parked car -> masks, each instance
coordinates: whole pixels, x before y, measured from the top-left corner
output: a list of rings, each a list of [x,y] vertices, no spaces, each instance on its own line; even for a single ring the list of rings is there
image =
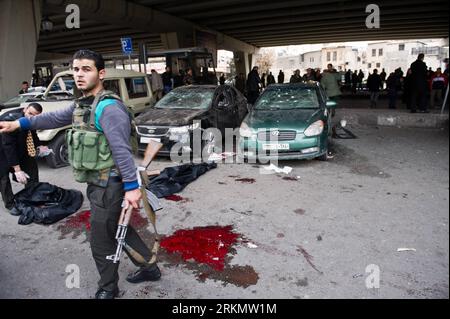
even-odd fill
[[[136,115],[140,114],[153,106],[154,102],[150,83],[144,73],[126,70],[112,69],[106,69],[105,79],[103,83],[105,88],[114,92],[121,97],[125,105]],[[73,79],[73,71],[65,71],[57,74],[52,81],[44,93],[32,99],[21,102],[20,107],[25,107],[31,102],[37,102],[41,104],[43,108],[43,112],[49,112],[58,110],[69,106],[73,103],[76,96],[80,96],[80,92],[75,92],[74,95],[66,92],[69,86],[75,91],[77,87],[71,87]],[[50,167],[55,168],[69,165],[65,140],[65,130],[71,126],[67,126],[62,128],[47,130],[41,130],[37,132],[40,140],[46,145],[53,150],[54,154],[49,155],[46,159]],[[50,90],[56,87],[61,88],[65,94],[59,93],[56,94]],[[1,114],[11,109],[0,111]]]
[[[15,108],[20,107],[22,103],[28,103],[42,101],[44,92],[34,91],[32,92],[24,93],[10,99],[0,104],[0,110]],[[73,99],[73,93],[66,91],[50,91],[47,97],[47,100],[58,100]]]
[[[277,159],[282,160],[318,158],[322,160],[327,160],[328,140],[331,129],[331,109],[336,107],[336,103],[328,100],[322,87],[316,82],[307,82],[309,83],[272,85],[267,88],[258,99],[243,122],[240,129],[239,150],[239,156],[244,159],[258,160],[265,160]]]
[[[164,146],[158,155],[169,156],[174,145],[178,143],[186,143],[191,155],[193,150],[192,139],[194,131],[198,129],[203,131],[209,128],[218,128],[225,137],[225,128],[239,128],[242,121],[248,112],[247,101],[245,97],[233,87],[226,85],[221,86],[209,85],[195,85],[177,88],[166,95],[150,110],[136,118],[137,129],[139,137],[139,150],[144,152],[150,140],[161,142]],[[202,150],[207,146],[210,154],[215,143],[213,135],[210,139],[202,141]],[[194,123],[194,121],[201,121],[200,125]]]

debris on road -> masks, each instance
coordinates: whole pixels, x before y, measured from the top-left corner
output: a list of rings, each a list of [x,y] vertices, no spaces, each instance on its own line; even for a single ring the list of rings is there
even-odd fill
[[[399,252],[405,252],[410,251],[414,252],[418,251],[414,248],[400,248],[396,251]]]
[[[234,181],[248,184],[253,184],[257,181],[255,179],[251,178],[240,178],[238,179],[237,179]]]
[[[313,258],[302,246],[298,245],[297,247],[298,247],[297,251],[301,253],[314,270],[315,270],[319,273],[322,274],[324,273],[317,269],[317,268],[312,262]]]
[[[270,166],[263,166],[263,169],[269,172],[265,174],[282,173],[288,175],[292,172],[293,168],[291,167],[286,166],[282,169],[277,166],[273,164],[268,165]],[[264,172],[263,170],[262,172]]]
[[[221,154],[216,153],[212,153],[208,159],[209,162],[220,162],[227,159],[228,158],[236,156],[236,153],[232,152],[225,152],[223,153],[219,153]]]

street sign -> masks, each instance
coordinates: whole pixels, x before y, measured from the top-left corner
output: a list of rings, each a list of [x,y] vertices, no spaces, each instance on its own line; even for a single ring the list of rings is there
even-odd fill
[[[122,50],[125,55],[131,55],[133,51],[132,44],[132,39],[130,38],[121,38]]]

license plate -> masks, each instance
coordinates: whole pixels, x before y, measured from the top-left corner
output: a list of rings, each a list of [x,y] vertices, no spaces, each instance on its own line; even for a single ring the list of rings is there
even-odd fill
[[[152,138],[142,137],[140,141],[141,141],[142,144],[148,144],[152,141],[160,143],[161,142],[161,138]]]
[[[263,150],[288,150],[290,149],[290,145],[288,144],[263,144],[262,147]]]

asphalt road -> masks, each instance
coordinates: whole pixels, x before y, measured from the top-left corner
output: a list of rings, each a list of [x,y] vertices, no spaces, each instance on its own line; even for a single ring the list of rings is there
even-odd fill
[[[224,164],[206,174],[186,188],[180,195],[184,199],[178,202],[163,200],[164,210],[158,213],[158,229],[163,236],[172,236],[177,230],[211,226],[233,226],[232,233],[238,234],[238,239],[230,248],[223,271],[199,263],[196,259],[184,260],[162,249],[160,265],[164,277],[158,282],[138,285],[128,284],[123,278],[135,267],[125,258],[120,267],[122,298],[370,298],[449,298],[449,131],[353,127],[357,140],[333,140],[334,158],[328,162],[308,161],[279,163],[294,167],[290,175],[261,175],[260,168],[252,164]],[[95,293],[98,276],[90,251],[84,215],[49,226],[36,225],[22,226],[0,207],[0,298],[91,298]],[[40,180],[66,188],[74,188],[85,192],[85,186],[74,182],[70,168],[51,170],[42,162]],[[77,265],[80,271],[80,288],[67,289],[68,265]],[[137,227],[145,238],[151,238],[151,229],[144,220],[139,219]],[[152,167],[158,169],[174,165],[167,160],[159,158]],[[398,252],[398,248],[414,248],[415,251]],[[90,209],[86,201],[81,211]],[[21,189],[14,184],[15,191]]]

